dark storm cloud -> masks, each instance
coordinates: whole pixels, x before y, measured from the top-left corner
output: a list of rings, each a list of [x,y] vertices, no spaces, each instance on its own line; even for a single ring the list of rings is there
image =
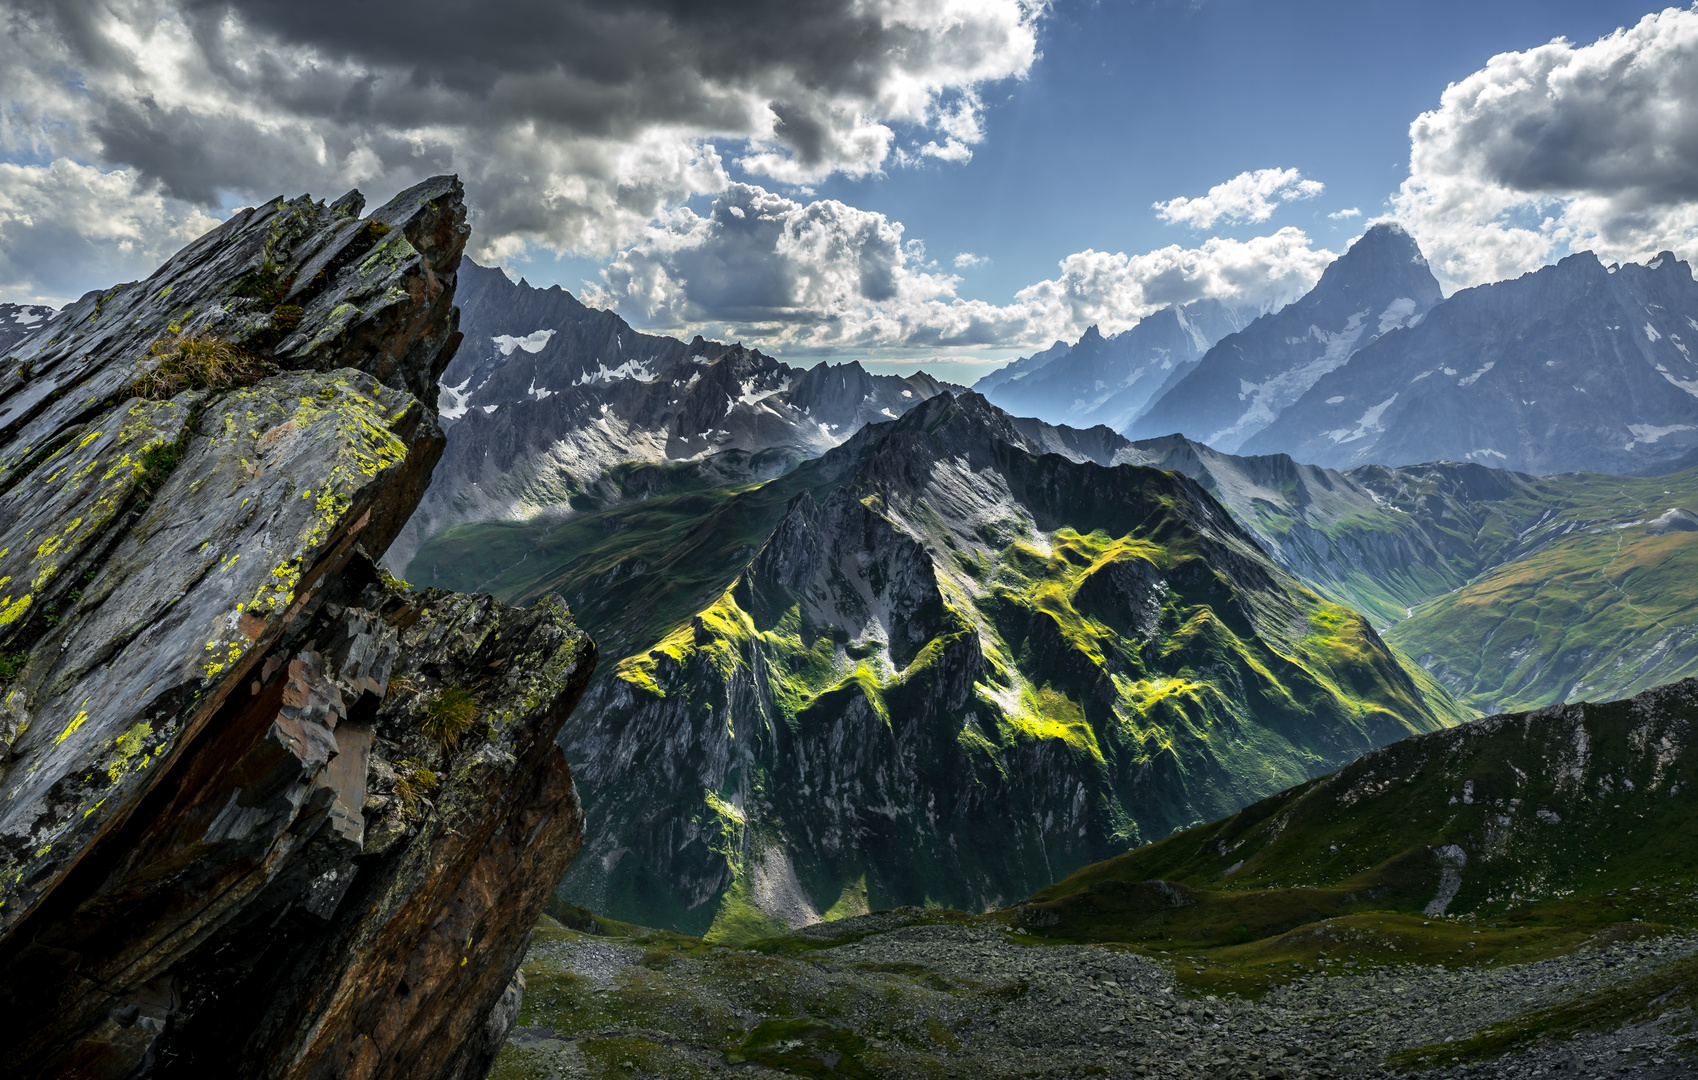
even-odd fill
[[[186,1],[158,9],[182,18],[200,55],[198,100],[166,105],[136,91],[135,73],[147,60],[114,46],[111,23],[138,10],[93,3],[32,0],[25,7],[39,30],[55,35],[85,73],[92,114],[88,127],[103,157],[161,179],[176,196],[206,202],[217,189],[250,186],[278,165],[238,129],[251,127],[263,142],[277,133],[254,117],[255,110],[313,124],[329,156],[346,155],[358,142],[390,170],[428,166],[446,156],[421,144],[415,129],[465,127],[538,139],[585,138],[621,142],[660,128],[775,144],[807,172],[877,169],[890,141],[856,136],[856,126],[888,120],[925,123],[932,94],[948,87],[1020,72],[1030,60],[1030,9],[1014,0],[987,6],[980,17],[944,18],[925,0],[876,8],[846,0],[700,0],[508,0],[502,2],[294,0]],[[386,144],[386,133],[408,131],[407,147]],[[116,88],[103,84],[102,73],[121,75]]]

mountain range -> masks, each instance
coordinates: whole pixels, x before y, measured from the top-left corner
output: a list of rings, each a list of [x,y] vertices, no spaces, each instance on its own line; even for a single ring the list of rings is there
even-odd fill
[[[1698,672],[1698,597],[1689,597],[1698,471],[1632,480],[1592,473],[1542,477],[1464,461],[1334,470],[1280,454],[1234,455],[1180,435],[1132,441],[1105,425],[1083,428],[1018,417],[944,384],[870,376],[854,365],[800,372],[745,348],[638,335],[613,314],[468,266],[467,345],[443,379],[450,448],[431,488],[458,509],[420,535],[402,572],[418,583],[487,590],[514,602],[558,592],[618,664],[591,688],[589,720],[564,735],[570,755],[595,775],[592,812],[608,826],[564,888],[567,896],[625,918],[732,937],[819,918],[857,896],[984,908],[1036,887],[1055,868],[1240,804],[1255,783],[1292,779],[1341,760],[1324,734],[1280,744],[1252,738],[1247,758],[1230,758],[1206,735],[1173,738],[1170,804],[1157,808],[1114,786],[1115,770],[1152,767],[1144,751],[1106,751],[1116,719],[1146,707],[1114,667],[1137,634],[1080,608],[1074,571],[1057,566],[999,586],[1030,546],[1095,566],[1108,552],[1094,522],[1009,480],[1016,457],[1146,476],[1115,498],[1137,507],[1153,481],[1137,465],[1181,473],[1225,513],[1288,590],[1366,613],[1386,687],[1403,678],[1420,696],[1420,723],[1636,691]],[[1312,329],[1331,318],[1374,350],[1420,334],[1444,307],[1412,241],[1397,229],[1375,227],[1300,304],[1261,318],[1166,373],[1173,389],[1209,374],[1219,350],[1298,364],[1317,386],[1369,353],[1359,348],[1334,369],[1339,334]],[[1253,716],[1242,673],[1296,647],[1270,625],[1241,626],[1248,653],[1206,661],[1202,685],[1239,688],[1186,706],[1205,732],[1222,716]],[[991,390],[1002,397],[1038,393],[1164,326],[1153,317],[1152,330],[1055,347]],[[1003,802],[1068,824],[1069,836],[1000,819],[996,851],[966,846],[975,795],[959,778],[994,774],[1012,786]],[[704,385],[725,422],[710,445],[690,446],[681,395]],[[1104,809],[1070,817],[1017,791],[1038,775]],[[1100,643],[1034,650],[1030,633],[1047,625],[1091,625]],[[1283,696],[1312,708],[1335,692],[1273,676]],[[495,513],[465,495],[468,475],[508,498]],[[1230,544],[1204,558],[1243,595],[1263,595],[1219,567]],[[1131,685],[1192,676],[1148,666]],[[912,817],[921,802],[955,815],[941,824]],[[827,552],[834,569],[781,570]],[[919,863],[881,857],[888,848],[925,852]],[[828,439],[818,415],[857,435]],[[944,648],[972,638],[979,661]],[[1391,280],[1377,294],[1351,275]],[[810,800],[832,791],[829,814]],[[1306,316],[1310,334],[1285,333]]]
[[[1371,227],[1346,253],[1327,267],[1317,285],[1299,300],[1222,339],[1187,373],[1124,430],[1135,439],[1178,431],[1226,452],[1235,452],[1327,374],[1345,365],[1356,351],[1393,330],[1418,325],[1442,298],[1440,288],[1413,239],[1395,224],[1381,224]]]
[[[1442,459],[1471,460],[1542,475],[1579,470],[1616,473],[1647,472],[1698,446],[1698,361],[1691,352],[1698,339],[1698,286],[1688,265],[1667,252],[1643,265],[1604,266],[1590,253],[1577,254],[1519,278],[1463,290],[1439,305],[1418,328],[1367,344],[1343,367],[1328,374],[1243,447],[1247,453],[1283,451],[1298,459],[1341,468],[1369,462],[1397,465]]]
[[[1186,376],[1215,342],[1246,325],[1258,312],[1206,299],[1182,306],[1169,306],[1146,317],[1126,331],[1105,338],[1094,325],[1072,346],[1059,342],[1047,350],[1014,362],[979,380],[973,387],[995,404],[1016,415],[1040,417],[1051,422],[1084,428],[1101,424],[1120,430],[1141,413],[1147,404]]]
[[[564,746],[580,767],[591,815],[605,825],[563,887],[567,898],[622,917],[725,937],[814,921],[842,905],[938,902],[977,910],[1010,900],[1095,857],[1216,814],[1409,732],[1434,729],[1462,715],[1437,686],[1397,660],[1363,618],[1308,591],[1272,562],[1209,494],[1181,474],[1095,461],[1128,444],[1105,428],[1083,433],[1010,417],[975,394],[940,394],[763,486],[696,490],[582,516],[570,538],[532,557],[554,568],[546,578],[527,568],[490,586],[514,600],[559,589],[617,662],[594,686]],[[463,528],[425,546],[408,572],[456,563],[489,540]],[[687,588],[667,588],[673,552],[693,570]],[[682,595],[708,599],[694,610],[677,606]]]
[[[1112,339],[1089,333],[1072,347],[1064,343],[985,376],[976,386],[1010,410],[1069,425],[1104,422],[1138,441],[1177,433],[1226,453],[1290,455],[1296,461],[1343,470],[1366,464],[1401,466],[1440,461],[1470,461],[1538,475],[1577,471],[1638,475],[1672,472],[1698,462],[1698,365],[1690,353],[1698,327],[1698,290],[1689,265],[1666,252],[1645,264],[1604,265],[1585,252],[1517,279],[1482,285],[1444,299],[1415,242],[1395,224],[1371,226],[1302,299],[1220,338],[1202,356],[1178,362],[1154,394],[1146,372],[1175,354],[1150,347],[1134,359],[1126,342],[1173,339],[1177,308],[1161,312]],[[1129,422],[1121,407],[1141,395],[1148,400]]]
[[[54,309],[43,305],[6,303],[0,303],[0,353],[8,354],[14,345],[21,342],[43,326],[55,313]]]
[[[1698,468],[1645,479],[1579,472],[1541,477],[1453,461],[1401,467],[1365,466],[1343,472],[1296,463],[1287,455],[1233,456],[1175,435],[1116,450],[1116,459],[1181,471],[1209,489],[1280,564],[1316,590],[1370,616],[1392,644],[1426,668],[1467,706],[1485,715],[1582,699],[1605,701],[1698,673],[1698,593],[1689,585],[1698,569]]]
[[[459,296],[464,344],[441,379],[441,404],[448,442],[425,499],[387,556],[391,566],[404,567],[424,538],[466,521],[558,518],[644,494],[624,484],[633,465],[698,464],[716,483],[766,479],[841,442],[868,421],[891,419],[945,387],[924,373],[903,378],[870,374],[857,363],[796,368],[739,345],[640,334],[613,312],[591,309],[557,286],[541,290],[468,260],[463,263]]]

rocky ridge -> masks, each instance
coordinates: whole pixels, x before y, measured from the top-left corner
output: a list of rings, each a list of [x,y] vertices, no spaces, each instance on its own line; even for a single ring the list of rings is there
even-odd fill
[[[558,602],[516,612],[486,598],[409,592],[374,566],[421,496],[444,443],[435,410],[437,379],[459,344],[454,278],[468,232],[459,181],[444,176],[413,187],[367,216],[357,191],[327,205],[304,196],[243,210],[174,256],[149,279],[86,295],[12,347],[0,384],[0,670],[6,681],[0,737],[0,1003],[9,1021],[8,1074],[18,1076],[476,1077],[484,1074],[516,1006],[514,977],[536,912],[582,840],[582,812],[554,736],[593,671],[594,648]]]
[[[603,912],[729,939],[871,906],[932,901],[975,910],[1009,901],[1081,863],[1224,810],[1405,733],[1441,726],[1451,714],[1443,691],[1416,684],[1359,617],[1308,592],[1279,570],[1208,494],[1178,474],[1079,460],[1100,439],[1011,418],[976,395],[941,395],[807,463],[762,490],[794,492],[759,548],[730,571],[716,599],[624,658],[591,690],[583,716],[565,737],[598,819],[609,824],[565,881],[565,895]]]
[[[584,509],[617,505],[647,493],[628,483],[633,466],[667,466],[673,481],[704,486],[768,478],[839,443],[868,422],[889,420],[944,388],[923,372],[904,378],[870,374],[857,363],[798,369],[748,348],[696,339],[690,342],[636,332],[614,312],[588,308],[559,286],[542,290],[466,260],[459,292],[466,343],[442,376],[447,445],[429,491],[388,556],[397,571],[404,569],[422,542],[460,523],[562,518]]]
[[[1437,282],[1413,239],[1393,222],[1373,225],[1347,252],[1327,267],[1317,285],[1304,297],[1216,343],[1189,372],[1148,405],[1124,431],[1130,438],[1143,439],[1179,432],[1227,453],[1236,453],[1313,387],[1323,376],[1344,366],[1354,353],[1391,332],[1419,324],[1443,298]],[[1298,460],[1314,459],[1297,453]]]

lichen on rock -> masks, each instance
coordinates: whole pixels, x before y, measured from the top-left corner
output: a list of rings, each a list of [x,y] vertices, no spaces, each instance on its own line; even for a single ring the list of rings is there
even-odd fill
[[[581,843],[582,813],[555,735],[590,676],[595,649],[557,601],[515,611],[483,597],[411,592],[374,565],[419,500],[442,448],[434,386],[459,342],[452,290],[467,230],[459,181],[447,176],[419,184],[362,220],[358,192],[329,205],[303,197],[242,211],[176,255],[148,280],[85,296],[15,347],[18,363],[0,377],[0,647],[10,671],[0,726],[0,1004],[12,1023],[9,1076],[469,1076],[500,1016],[537,911]],[[169,358],[159,341],[224,342],[244,358],[241,380],[188,379],[173,397],[137,397],[137,382]],[[476,718],[451,742],[427,737],[418,720],[428,696],[450,687],[476,700]]]

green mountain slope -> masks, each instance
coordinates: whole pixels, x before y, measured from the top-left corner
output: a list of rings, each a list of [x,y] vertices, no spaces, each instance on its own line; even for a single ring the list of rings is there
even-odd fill
[[[1387,631],[1390,638],[1467,704],[1482,710],[1504,704],[1530,708],[1565,701],[1623,696],[1691,674],[1698,665],[1698,522],[1683,514],[1657,511],[1677,499],[1681,506],[1698,506],[1698,475],[1690,472],[1671,477],[1621,483],[1616,498],[1557,513],[1542,530],[1552,536],[1538,549],[1416,609],[1412,617]]]
[[[1042,453],[980,397],[930,401],[756,491],[729,494],[694,526],[675,528],[665,499],[630,509],[572,565],[606,569],[582,591],[586,626],[620,594],[629,604],[671,608],[636,574],[608,581],[607,569],[670,552],[706,586],[734,561],[741,530],[763,525],[779,495],[794,491],[761,547],[709,602],[619,661],[596,686],[567,742],[592,819],[603,823],[564,888],[568,897],[618,917],[736,940],[836,914],[913,902],[982,909],[1012,900],[1086,862],[1230,810],[1411,732],[1436,729],[1458,715],[1443,693],[1421,688],[1361,617],[1313,594],[1276,567],[1207,494],[1176,473],[1097,465]],[[576,529],[609,528],[615,517],[588,515]],[[647,610],[630,618],[649,626],[663,617]]]
[[[1416,660],[1466,705],[1482,713],[1537,707],[1566,700],[1614,698],[1698,673],[1698,624],[1693,571],[1698,565],[1698,520],[1684,512],[1698,507],[1698,468],[1655,478],[1578,473],[1539,477],[1453,462],[1396,468],[1369,466],[1342,473],[1294,463],[1286,456],[1234,457],[1178,437],[1140,442],[1125,457],[1190,475],[1216,496],[1277,560],[1312,587],[1371,616],[1391,643]]]
[[[1698,850],[1691,825],[1698,819],[1698,748],[1693,745],[1693,723],[1698,720],[1698,680],[1687,680],[1626,700],[1504,715],[1413,738],[1373,751],[1335,774],[1297,786],[1222,820],[1088,867],[1041,891],[1009,916],[1030,931],[1066,939],[1141,942],[1195,955],[1197,973],[1231,980],[1279,973],[1291,964],[1360,953],[1456,964],[1561,951],[1617,924],[1698,925]]]

